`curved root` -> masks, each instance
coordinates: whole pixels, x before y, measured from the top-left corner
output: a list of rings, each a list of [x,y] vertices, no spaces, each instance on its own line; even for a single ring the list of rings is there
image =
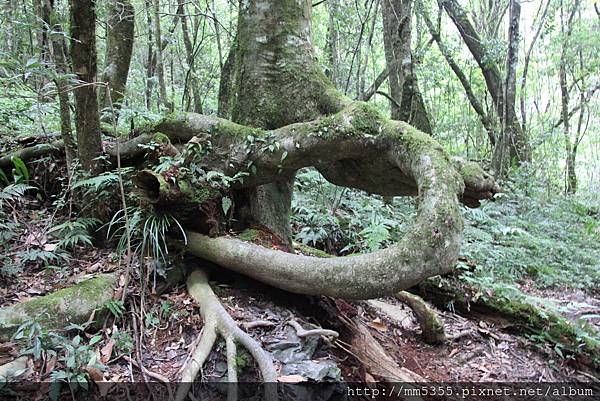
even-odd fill
[[[319,329],[321,328],[315,329],[307,330],[302,327],[299,323],[294,320],[288,321],[288,325],[292,326],[296,331],[297,336],[301,338],[312,336],[321,336],[335,338],[339,337],[338,332],[332,330],[324,329]]]
[[[421,329],[423,338],[424,341],[429,344],[437,344],[445,342],[446,340],[444,325],[435,312],[427,304],[423,299],[413,294],[403,291],[397,294],[396,293],[396,298],[408,306],[413,311]]]
[[[176,401],[183,401],[187,395],[193,382],[209,354],[219,334],[225,338],[227,352],[228,382],[233,383],[237,382],[237,371],[236,362],[237,350],[236,343],[243,345],[251,354],[259,366],[264,382],[274,384],[277,380],[277,376],[271,356],[251,337],[240,329],[221,304],[219,300],[210,287],[206,273],[201,270],[196,270],[188,276],[187,285],[189,293],[200,304],[200,312],[205,322],[200,341],[190,360],[183,369],[181,382],[176,395]],[[265,386],[265,400],[277,400],[276,386]],[[237,389],[235,385],[229,385],[228,401],[237,399]]]

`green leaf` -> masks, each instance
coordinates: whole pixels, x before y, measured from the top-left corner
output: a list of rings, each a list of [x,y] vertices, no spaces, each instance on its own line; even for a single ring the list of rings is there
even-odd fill
[[[230,209],[232,205],[232,200],[228,197],[223,197],[222,200],[222,208],[225,215],[227,215],[227,214]]]
[[[22,178],[22,180],[26,182],[29,181],[29,173],[25,164],[22,159],[16,156],[12,156],[11,160],[15,167],[14,172],[15,172],[15,176],[18,176]]]
[[[102,336],[98,335],[96,335],[90,339],[89,344],[91,346],[97,343],[102,340]]]

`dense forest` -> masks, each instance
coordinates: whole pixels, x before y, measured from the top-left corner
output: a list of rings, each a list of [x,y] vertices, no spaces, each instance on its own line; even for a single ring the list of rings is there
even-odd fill
[[[600,113],[600,2],[585,0],[4,0],[0,9],[0,396],[10,399],[188,399],[295,399],[318,400],[363,399],[343,383],[366,383],[371,391],[403,381],[416,391],[421,383],[566,383],[589,386],[581,400],[600,394]]]

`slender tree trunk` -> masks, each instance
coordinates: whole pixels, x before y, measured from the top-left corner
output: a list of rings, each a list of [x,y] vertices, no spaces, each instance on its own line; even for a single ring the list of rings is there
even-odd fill
[[[112,121],[112,110],[109,109],[111,104],[114,106],[115,118],[118,119],[118,111],[121,107],[122,101],[126,92],[126,86],[132,54],[134,39],[134,8],[130,0],[111,0],[107,5],[107,30],[106,51],[104,69],[102,79],[110,88],[110,95],[112,102],[108,99],[106,90],[100,90],[100,106],[103,111],[103,121],[108,122]]]
[[[410,39],[407,45],[404,41],[406,37],[410,38],[410,0],[385,0],[383,8],[383,32],[385,56],[389,73],[388,77],[389,89],[389,95],[394,101],[390,101],[391,113],[391,118],[395,120],[401,120],[401,109],[402,89],[404,81],[403,67],[404,61],[403,56],[406,56],[406,45],[410,53]]]
[[[471,105],[479,117],[481,122],[487,133],[491,146],[494,147],[496,140],[496,129],[493,120],[489,116],[480,102],[474,93],[470,83],[466,76],[455,61],[449,50],[442,41],[440,32],[435,28],[431,20],[425,11],[421,8],[421,14],[434,40],[437,44],[440,51],[444,57],[448,64],[459,80]]]
[[[187,83],[185,90],[191,92],[194,102],[194,112],[198,113],[202,113],[202,102],[198,83],[194,71],[194,50],[192,41],[190,37],[188,23],[185,8],[185,1],[181,0],[178,7],[178,13],[180,16],[183,39],[186,52],[186,59],[188,66],[188,70],[186,74],[186,85]]]
[[[485,55],[486,53],[479,34],[470,21],[465,12],[457,0],[438,0],[438,4],[444,8],[457,28],[460,34],[475,60],[479,66],[486,83],[486,87],[492,99],[501,127],[506,125],[507,129],[503,130],[495,145],[493,163],[496,168],[501,167],[495,174],[500,175],[507,172],[506,165],[509,164],[530,161],[531,157],[528,144],[520,124],[516,117],[513,96],[514,90],[505,91],[504,85],[514,80],[510,74],[514,74],[514,71],[509,71],[504,83],[497,65],[486,60]],[[517,59],[518,41],[518,24],[520,16],[520,3],[516,0],[511,0],[511,15],[509,29],[509,56],[508,65],[512,65]],[[505,105],[505,95],[510,95],[511,104]],[[508,119],[504,119],[504,112],[508,111]]]
[[[61,136],[64,142],[66,160],[69,170],[75,158],[77,149],[72,134],[71,116],[69,96],[70,87],[66,75],[69,71],[67,59],[65,52],[64,38],[61,34],[62,28],[58,20],[54,6],[53,0],[42,0],[41,5],[43,9],[43,21],[46,29],[53,33],[49,35],[50,54],[57,73],[55,80],[58,94],[61,131]]]
[[[153,88],[155,83],[153,82],[155,61],[154,52],[153,48],[154,44],[152,22],[151,0],[145,0],[146,21],[147,23],[146,30],[147,28],[147,46],[146,69],[146,80],[145,93],[146,107],[149,111],[151,109]]]
[[[559,71],[559,82],[561,93],[561,117],[563,125],[563,132],[565,151],[566,156],[565,161],[565,189],[566,193],[575,193],[577,186],[577,180],[575,167],[577,140],[574,145],[571,140],[571,134],[569,106],[569,91],[567,79],[567,48],[570,44],[572,28],[572,21],[580,2],[576,0],[572,10],[568,15],[562,0],[560,1],[560,18],[561,24],[562,42]]]
[[[328,76],[337,89],[341,87],[339,65],[339,58],[338,47],[339,37],[336,22],[336,17],[339,12],[339,0],[327,0],[328,15],[327,47],[329,67]]]
[[[521,78],[520,102],[521,122],[524,132],[527,133],[527,113],[525,105],[528,69],[534,47],[537,40],[543,28],[551,1],[552,0],[547,0],[546,2],[539,20],[537,28],[525,56],[523,70]]]
[[[160,0],[153,0],[153,13],[154,33],[156,52],[155,54],[156,58],[156,71],[158,79],[160,101],[169,111],[173,111],[173,106],[168,97],[166,89],[163,54],[161,27],[160,16]]]
[[[510,4],[509,25],[509,35],[508,52],[506,66],[506,80],[503,86],[504,92],[503,98],[502,127],[501,137],[496,146],[493,157],[494,170],[498,176],[505,176],[508,172],[512,161],[519,160],[520,155],[526,153],[524,148],[526,147],[522,137],[522,131],[517,123],[515,112],[516,92],[516,71],[518,60],[519,28],[521,6],[520,5],[520,0],[511,0]]]
[[[411,48],[412,14],[412,0],[385,0],[383,8],[384,47],[387,67],[391,101],[391,119],[405,121],[425,132],[431,134],[432,130],[423,99],[419,90],[413,64]]]
[[[237,39],[235,39],[222,69],[219,85],[218,102],[218,116],[229,119],[231,118],[232,88],[234,76],[234,71],[236,63],[235,61],[236,53],[236,45]]]
[[[96,15],[95,10],[96,2],[92,0],[70,0],[71,24],[71,56],[73,70],[79,81],[74,89],[75,101],[75,115],[78,155],[82,168],[93,176],[102,170],[101,164],[96,158],[102,154],[102,149],[96,87],[97,62],[95,29]]]

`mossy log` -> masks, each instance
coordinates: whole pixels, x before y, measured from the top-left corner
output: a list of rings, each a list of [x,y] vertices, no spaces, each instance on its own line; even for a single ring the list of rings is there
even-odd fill
[[[61,330],[69,323],[81,324],[89,320],[95,311],[97,320],[106,302],[112,299],[117,277],[113,274],[102,274],[79,283],[73,286],[53,292],[47,295],[24,301],[8,307],[0,308],[0,341],[8,341],[11,337],[22,324],[33,321],[40,323],[47,330]]]
[[[35,145],[30,147],[26,147],[17,151],[0,157],[0,168],[4,169],[12,166],[12,158],[17,157],[24,161],[27,161],[51,155],[59,155],[64,153],[64,140],[58,140],[53,142]]]
[[[572,322],[554,313],[539,308],[532,304],[500,296],[474,297],[477,290],[467,287],[456,278],[448,277],[438,277],[423,281],[409,291],[419,295],[441,309],[447,309],[449,304],[452,304],[454,310],[466,316],[475,316],[482,320],[489,321],[505,328],[524,334],[532,334],[541,335],[544,340],[553,344],[557,344],[563,349],[563,353],[570,353],[580,355],[587,355],[583,359],[584,364],[600,370],[600,342],[591,335],[582,337],[582,331]]]

